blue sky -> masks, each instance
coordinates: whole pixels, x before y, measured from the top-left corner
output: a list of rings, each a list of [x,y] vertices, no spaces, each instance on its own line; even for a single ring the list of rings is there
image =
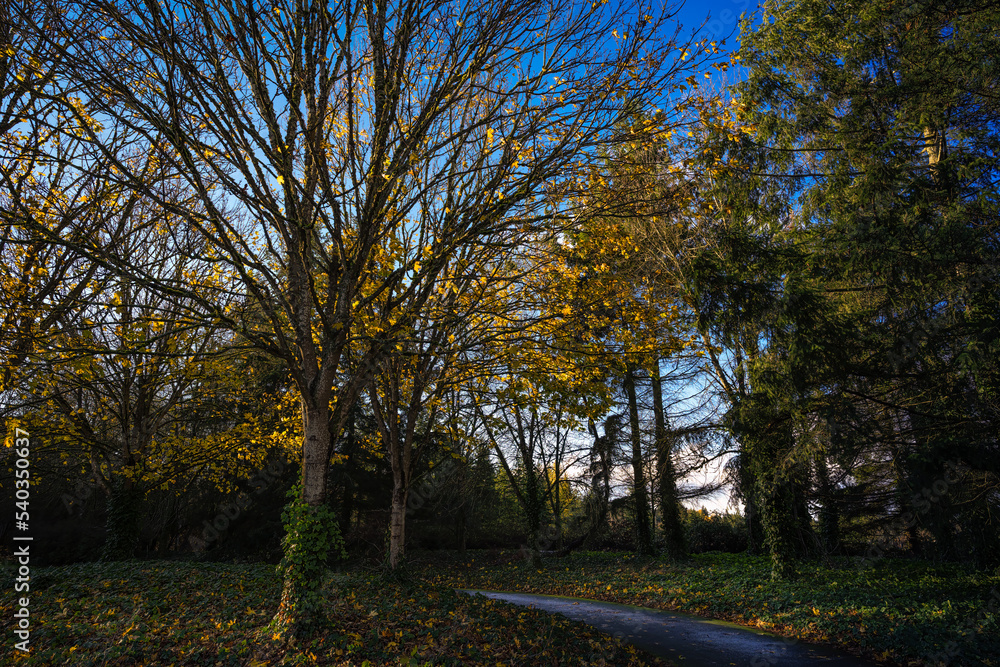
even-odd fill
[[[736,47],[739,24],[741,14],[754,12],[758,5],[757,0],[687,0],[677,15],[677,19],[684,25],[684,32],[689,34],[691,30],[699,26],[708,19],[707,23],[702,30],[704,36],[711,37],[711,41],[720,41],[726,38],[726,50],[730,51]]]

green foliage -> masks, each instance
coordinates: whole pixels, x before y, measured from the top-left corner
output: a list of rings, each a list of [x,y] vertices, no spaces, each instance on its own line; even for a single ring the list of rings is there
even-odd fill
[[[759,181],[753,174],[770,174],[741,204],[723,196],[724,209],[762,229],[735,246],[760,252],[725,252],[701,270],[706,307],[698,312],[731,348],[730,333],[750,321],[742,395],[731,401],[730,424],[746,455],[744,495],[752,494],[777,575],[785,576],[810,542],[802,494],[824,507],[824,541],[836,547],[836,516],[866,516],[875,525],[893,522],[893,514],[914,518],[886,540],[906,542],[912,552],[989,564],[996,562],[997,478],[997,335],[1000,197],[996,152],[1000,148],[995,91],[1000,75],[996,58],[998,9],[987,3],[960,1],[944,8],[932,3],[879,1],[867,3],[773,0],[763,4],[760,20],[744,22],[739,55],[748,77],[733,89],[736,121],[753,139],[751,149],[735,139],[740,135],[724,129],[706,145],[725,166],[711,191],[724,196]],[[810,481],[812,462],[847,474],[838,482]],[[949,461],[967,473],[940,494]],[[922,511],[922,500],[934,492],[935,502]],[[787,194],[777,206],[767,192]]]
[[[321,618],[323,600],[321,590],[329,558],[347,559],[347,554],[339,528],[336,515],[327,505],[311,506],[302,499],[300,482],[287,493],[290,500],[282,514],[282,520],[286,533],[282,543],[284,557],[276,570],[283,576],[285,587],[282,597],[282,606],[275,628],[278,632],[290,626],[296,635],[301,631],[311,631]]]
[[[691,553],[701,553],[711,551],[718,551],[734,553],[746,551],[747,547],[747,531],[745,518],[738,514],[709,512],[704,509],[699,510],[682,510],[681,520],[686,543]]]
[[[501,547],[524,543],[526,539],[526,530],[524,512],[519,504],[510,479],[504,473],[493,474],[487,491],[486,502],[481,506],[490,508],[481,519],[482,523],[479,535],[480,540],[487,545]]]
[[[32,616],[45,621],[33,627],[30,653],[11,652],[14,665],[46,667],[53,665],[128,667],[135,665],[216,666],[281,665],[397,667],[401,665],[468,665],[475,666],[557,664],[580,667],[605,664],[627,666],[666,665],[588,627],[555,615],[461,594],[449,588],[412,581],[406,585],[387,583],[383,577],[365,574],[339,574],[322,589],[324,613],[339,620],[336,628],[321,632],[294,648],[269,642],[268,621],[281,593],[282,582],[272,566],[151,561],[127,563],[92,563],[32,570]],[[4,566],[0,568],[0,583],[5,591],[13,590],[14,569]],[[0,613],[9,618],[15,609],[12,595],[0,596]]]

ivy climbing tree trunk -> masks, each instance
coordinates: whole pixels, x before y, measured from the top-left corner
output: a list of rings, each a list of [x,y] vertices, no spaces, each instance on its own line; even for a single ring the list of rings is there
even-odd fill
[[[321,590],[331,549],[337,548],[343,556],[343,545],[337,518],[327,504],[327,473],[331,442],[329,398],[324,396],[325,402],[302,398],[303,436],[303,452],[300,480],[283,515],[286,533],[284,540],[284,557],[281,564],[283,584],[279,607],[270,628],[280,636],[293,637],[306,636],[324,624]]]
[[[114,479],[111,484],[111,492],[108,498],[106,521],[106,536],[101,558],[105,561],[123,561],[135,558],[140,539],[142,506],[145,495],[140,487],[130,478]]]
[[[662,379],[658,361],[654,363],[651,375],[657,463],[658,467],[658,493],[661,510],[661,524],[666,552],[669,558],[682,558],[686,553],[682,524],[680,520],[680,508],[677,494],[675,472],[672,455],[673,441],[669,433],[663,404]]]
[[[642,554],[651,555],[655,552],[652,541],[646,480],[644,472],[644,462],[637,396],[635,385],[635,368],[631,366],[626,370],[624,385],[627,396],[629,412],[632,452],[631,457],[633,480],[633,501],[636,525],[637,551]]]
[[[782,457],[789,451],[792,436],[790,420],[775,410],[766,396],[752,394],[739,407],[740,419],[738,425],[738,432],[748,454],[766,550],[771,559],[771,577],[775,580],[785,580],[794,576],[796,555],[795,540],[796,526],[794,516],[795,496],[793,482],[782,468]]]

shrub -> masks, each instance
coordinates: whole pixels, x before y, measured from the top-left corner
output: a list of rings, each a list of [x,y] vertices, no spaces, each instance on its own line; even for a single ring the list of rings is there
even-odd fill
[[[711,512],[704,509],[696,510],[682,509],[682,522],[689,551],[693,553],[701,553],[709,551],[718,551],[734,553],[746,551],[748,543],[745,519],[740,514]]]

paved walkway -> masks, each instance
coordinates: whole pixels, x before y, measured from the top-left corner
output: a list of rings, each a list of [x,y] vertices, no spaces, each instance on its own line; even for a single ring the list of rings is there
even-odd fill
[[[564,615],[570,619],[584,622],[650,653],[673,661],[682,667],[790,667],[802,665],[815,665],[825,667],[872,667],[875,663],[866,662],[832,647],[805,643],[735,624],[681,613],[584,599],[532,594],[471,590],[465,592]]]

